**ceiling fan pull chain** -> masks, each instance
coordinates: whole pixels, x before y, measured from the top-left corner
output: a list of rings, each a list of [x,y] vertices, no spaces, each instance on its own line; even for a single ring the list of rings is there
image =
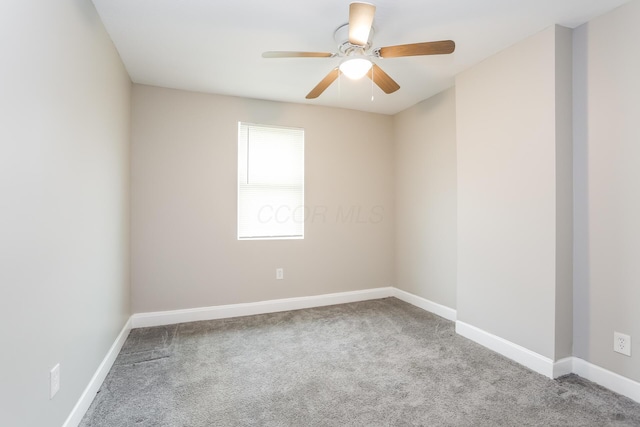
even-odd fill
[[[338,45],[338,51],[333,53],[325,52],[291,51],[269,51],[262,54],[263,58],[339,58],[340,63],[333,69],[307,94],[306,99],[316,99],[331,85],[338,79],[339,91],[338,95],[341,100],[341,88],[342,74],[353,80],[358,80],[365,76],[371,77],[371,103],[375,100],[374,85],[379,87],[385,94],[392,94],[401,88],[391,77],[369,58],[383,59],[401,57],[452,54],[455,50],[455,42],[451,40],[415,43],[372,48],[373,24],[376,7],[372,4],[355,0],[349,6],[349,22],[339,27],[334,31],[334,38]]]
[[[374,73],[375,71],[373,66],[371,69],[371,102],[375,101],[374,100],[374,77],[375,79]]]

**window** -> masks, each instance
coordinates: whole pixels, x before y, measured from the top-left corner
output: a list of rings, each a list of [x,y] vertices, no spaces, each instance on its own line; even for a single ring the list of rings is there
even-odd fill
[[[304,129],[249,124],[240,122],[238,134],[238,239],[303,239],[304,233]]]

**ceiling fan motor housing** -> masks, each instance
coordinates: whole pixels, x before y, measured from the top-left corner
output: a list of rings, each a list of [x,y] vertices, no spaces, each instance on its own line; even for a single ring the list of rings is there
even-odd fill
[[[375,32],[373,26],[374,16],[376,8],[373,4],[355,1],[349,5],[349,22],[338,27],[334,32],[334,39],[338,46],[338,50],[334,53],[324,52],[298,52],[278,51],[264,52],[262,57],[271,58],[315,57],[333,58],[338,57],[342,58],[340,65],[331,70],[305,98],[310,99],[315,99],[343,73],[353,79],[359,79],[366,75],[387,94],[397,91],[401,87],[374,62],[369,58],[388,58],[425,55],[451,54],[455,49],[455,42],[448,40],[398,45],[372,49],[372,40]]]
[[[340,56],[348,56],[352,55],[354,51],[359,51],[364,55],[371,48],[373,36],[375,31],[373,27],[371,27],[368,40],[366,45],[362,46],[354,45],[349,42],[349,25],[350,24],[346,23],[337,28],[334,33],[334,39],[338,46],[338,51],[340,52]]]

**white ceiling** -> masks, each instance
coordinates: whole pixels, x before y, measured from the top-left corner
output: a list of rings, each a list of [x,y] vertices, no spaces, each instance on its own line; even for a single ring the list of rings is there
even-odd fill
[[[334,30],[348,21],[348,0],[97,0],[93,1],[133,81],[137,83],[210,93],[347,108],[387,114],[395,114],[453,85],[456,74],[507,47],[554,24],[558,24],[573,28],[629,0],[372,0],[376,6],[374,47],[448,39],[456,41],[456,50],[452,55],[381,59],[375,61],[402,87],[399,91],[386,96],[377,86],[373,88],[369,79],[354,82],[343,77],[334,83],[316,100],[305,100],[306,94],[339,62],[339,58],[305,58],[265,59],[260,56],[264,51],[281,50],[336,52],[337,46],[333,39]]]

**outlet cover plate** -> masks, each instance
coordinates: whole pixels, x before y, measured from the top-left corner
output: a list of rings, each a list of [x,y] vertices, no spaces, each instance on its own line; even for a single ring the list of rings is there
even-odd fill
[[[631,336],[617,332],[614,332],[614,351],[627,356],[631,356]]]

